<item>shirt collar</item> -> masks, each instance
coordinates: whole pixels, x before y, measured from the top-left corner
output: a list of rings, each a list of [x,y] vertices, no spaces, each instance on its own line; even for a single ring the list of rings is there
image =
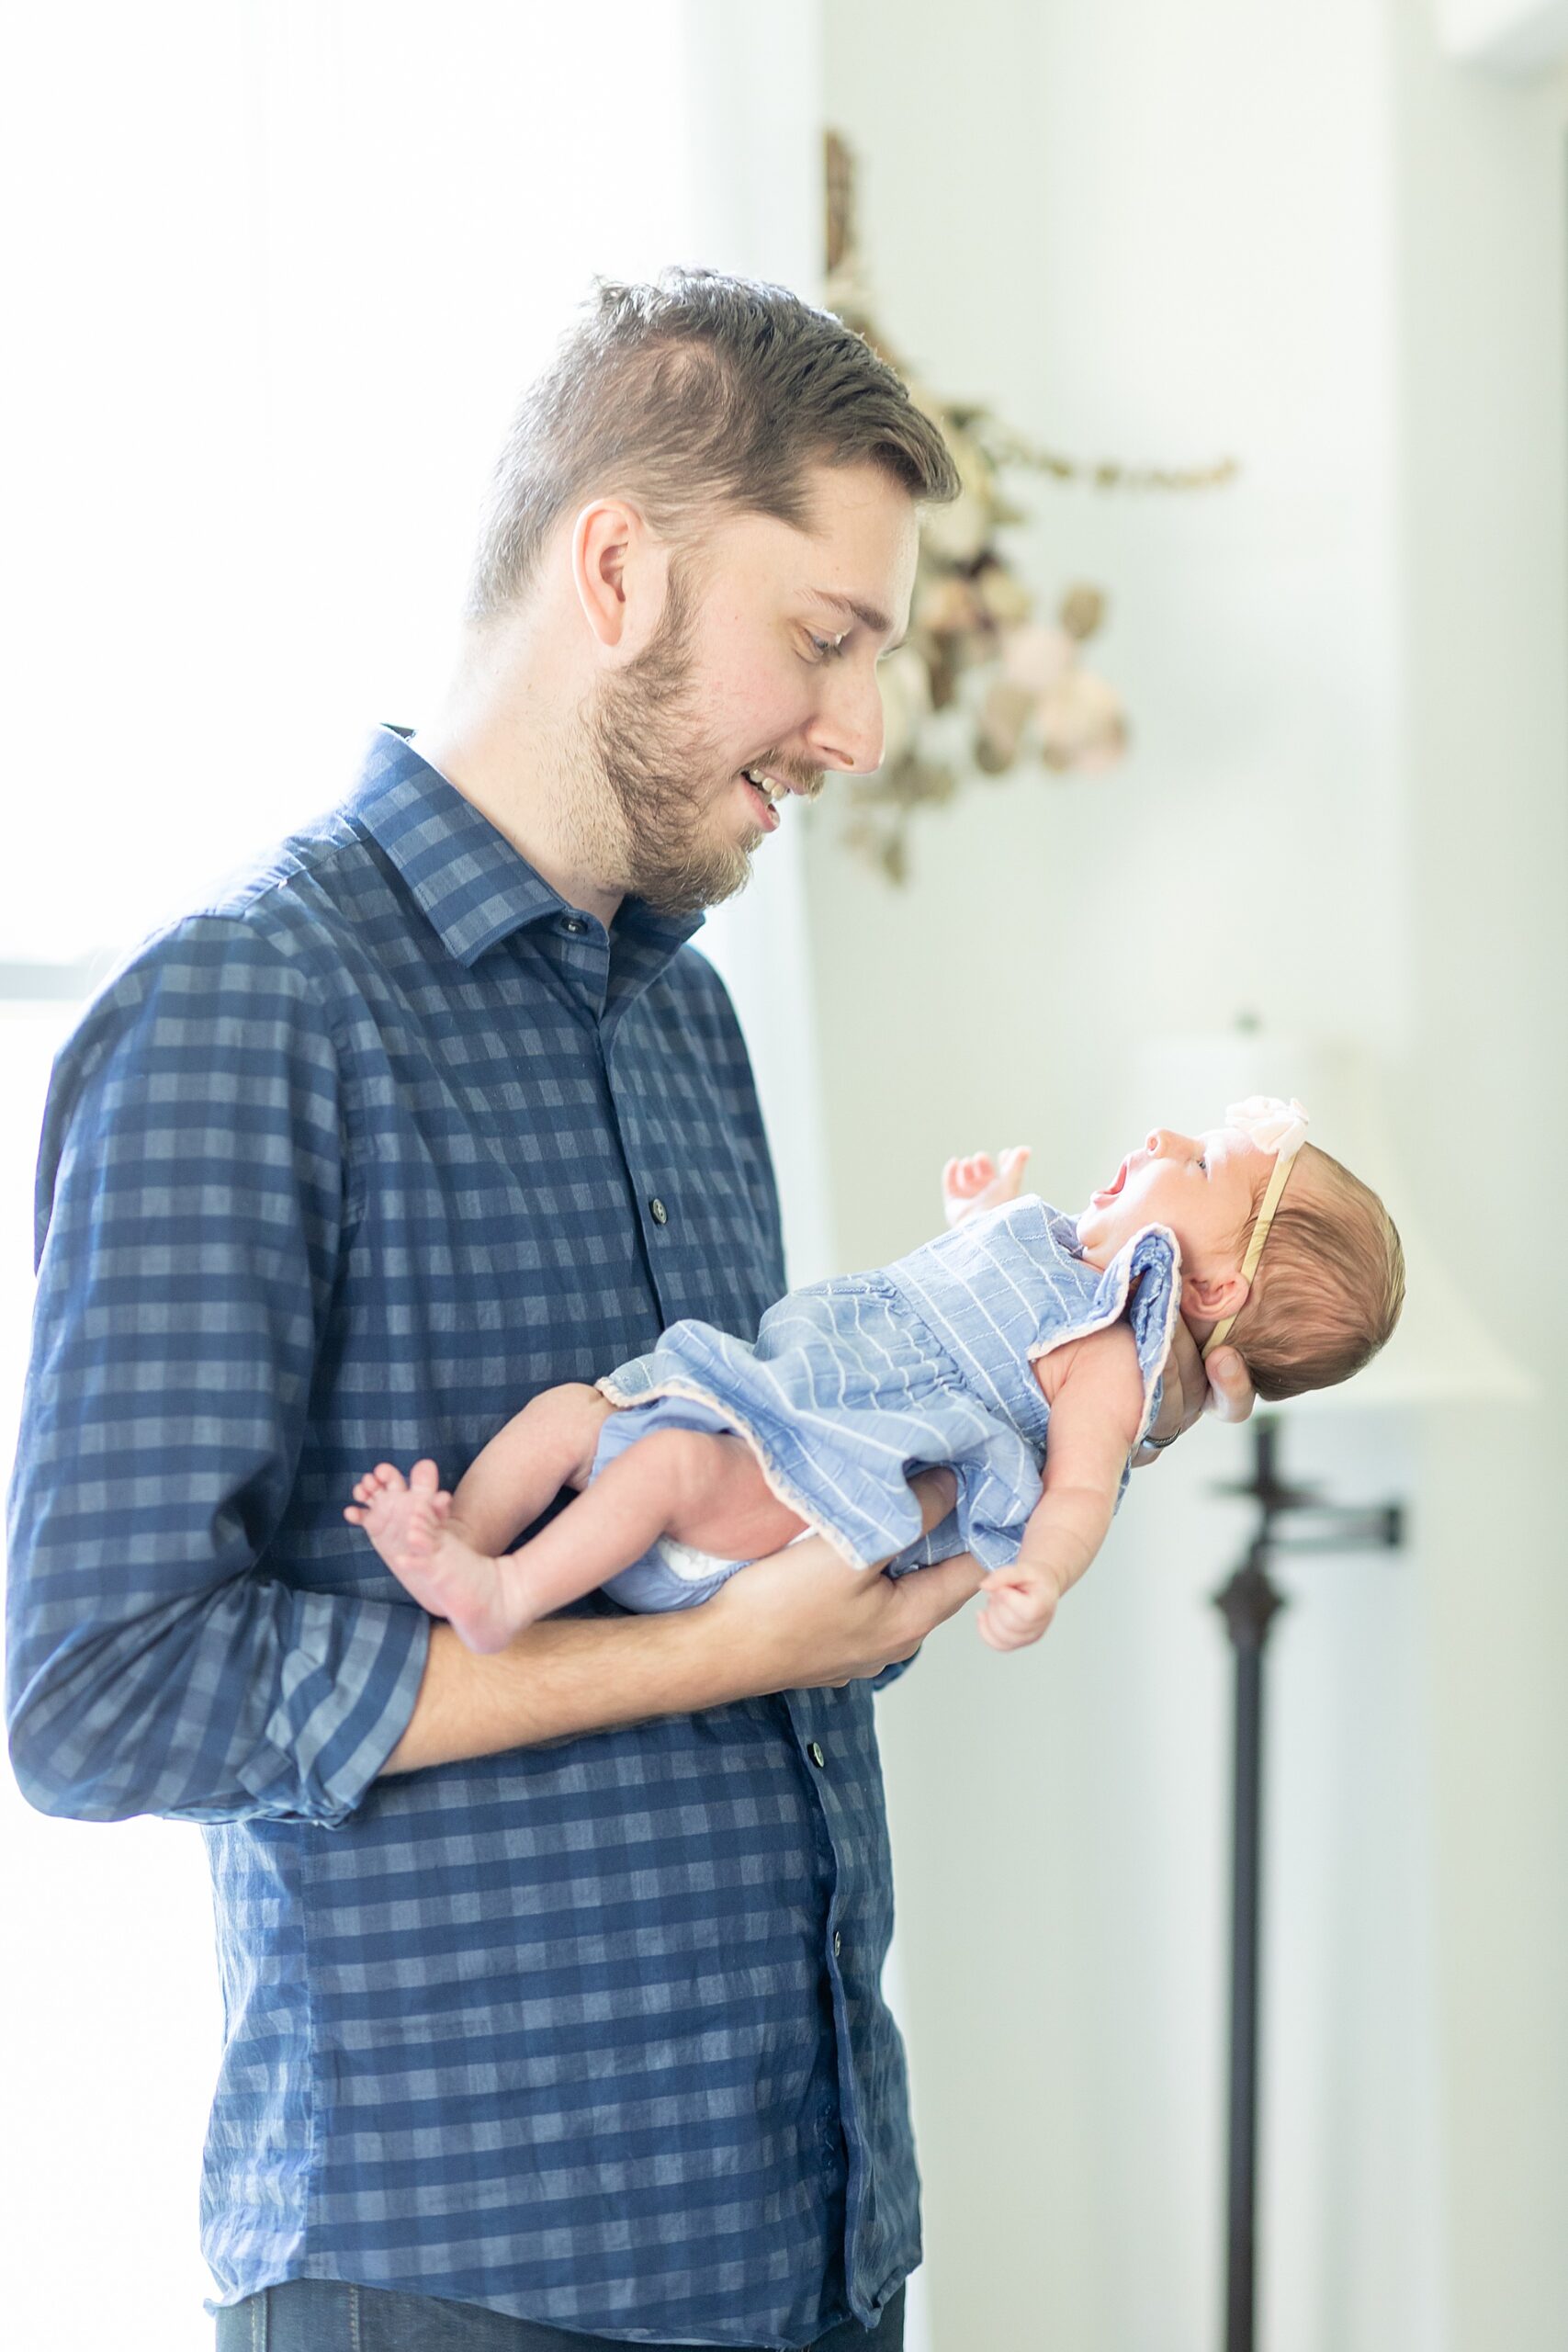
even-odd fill
[[[513,932],[571,916],[581,917],[469,801],[420,755],[396,728],[385,725],[371,741],[359,782],[344,813],[360,823],[388,855],[450,953],[469,968],[490,949]],[[666,916],[636,897],[625,899],[615,922],[615,935],[636,939],[643,957],[664,962],[702,925],[704,915]]]

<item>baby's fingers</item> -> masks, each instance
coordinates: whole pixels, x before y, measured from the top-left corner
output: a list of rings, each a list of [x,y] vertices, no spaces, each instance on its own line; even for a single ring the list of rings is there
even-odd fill
[[[1011,1618],[994,1602],[984,1608],[977,1622],[981,1638],[997,1652],[1008,1652],[1028,1645],[1039,1637],[1040,1629],[1032,1631],[1029,1626]]]
[[[993,1601],[1009,1601],[1019,1609],[1027,1609],[1034,1596],[1035,1585],[1029,1585],[1010,1569],[991,1569],[980,1580],[980,1590]]]
[[[1006,1648],[1021,1646],[1039,1639],[1049,1626],[1055,1612],[1055,1600],[1034,1588],[1008,1581],[1008,1571],[993,1571],[980,1585],[981,1603],[980,1630],[992,1647]]]

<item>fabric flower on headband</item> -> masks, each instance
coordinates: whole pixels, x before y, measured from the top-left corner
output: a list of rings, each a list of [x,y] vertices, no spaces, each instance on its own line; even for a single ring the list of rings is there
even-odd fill
[[[1240,1129],[1259,1150],[1274,1153],[1282,1159],[1292,1157],[1305,1140],[1308,1114],[1299,1101],[1253,1094],[1241,1102],[1227,1106],[1224,1124]]]

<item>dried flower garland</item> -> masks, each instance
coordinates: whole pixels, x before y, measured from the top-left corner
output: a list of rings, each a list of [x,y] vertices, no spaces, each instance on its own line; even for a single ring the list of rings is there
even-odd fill
[[[1031,755],[1056,773],[1101,774],[1118,761],[1129,739],[1126,716],[1116,688],[1080,660],[1081,650],[1101,626],[1107,603],[1100,589],[1080,583],[1066,592],[1053,623],[1035,618],[1034,601],[997,544],[1000,528],[1028,519],[1004,494],[1002,475],[1014,468],[1101,489],[1181,490],[1214,488],[1235,476],[1234,460],[1189,472],[1078,462],[1028,444],[982,406],[942,401],[901,361],[874,323],[854,230],[853,158],[840,135],[827,133],[827,306],[853,328],[903,377],[917,405],[939,425],[953,455],[962,485],[956,500],[924,515],[908,638],[880,667],[886,737],[883,766],[854,785],[846,840],[897,884],[908,879],[909,821],[917,809],[951,801],[968,772],[998,777]]]

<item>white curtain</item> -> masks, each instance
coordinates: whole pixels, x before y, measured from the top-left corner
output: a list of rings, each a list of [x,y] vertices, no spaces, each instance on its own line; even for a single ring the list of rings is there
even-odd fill
[[[512,404],[591,274],[649,275],[669,260],[707,261],[811,287],[817,224],[817,7],[797,5],[769,28],[702,0],[596,0],[592,8],[462,0],[146,0],[138,7],[56,4],[7,17],[0,45],[11,360],[5,394],[7,862],[0,869],[0,1067],[10,1105],[0,1147],[0,1414],[13,1427],[30,1285],[30,1170],[50,1050],[72,1017],[71,989],[231,865],[347,788],[363,736],[378,718],[418,724],[443,682],[479,496]],[[203,1858],[188,1828],[150,1820],[93,1828],[31,1815],[0,1777],[0,1835],[14,1926],[0,1997],[14,2030],[3,2151],[12,2260],[6,2299],[8,2340],[85,2352],[107,2332],[128,2352],[209,2352],[195,2187],[220,2028]],[[827,1262],[797,854],[785,829],[755,890],[710,933],[747,1021],[786,1191],[797,1272]]]

